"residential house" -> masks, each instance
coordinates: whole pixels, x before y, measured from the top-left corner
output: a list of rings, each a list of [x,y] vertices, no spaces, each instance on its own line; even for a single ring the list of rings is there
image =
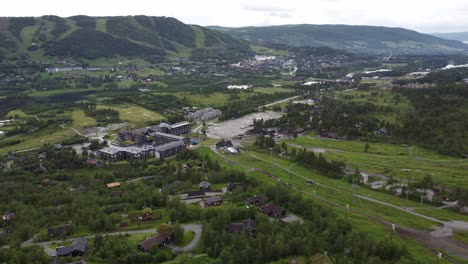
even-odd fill
[[[211,184],[210,183],[206,181],[203,181],[199,183],[199,190],[210,190],[211,186]]]
[[[66,225],[57,226],[48,228],[48,235],[51,237],[62,237],[69,236],[71,233],[71,229],[70,225],[66,224]]]
[[[138,244],[137,247],[140,251],[144,252],[148,252],[151,248],[156,247],[163,247],[172,242],[174,238],[174,234],[173,233],[169,234],[163,234],[161,233],[153,237],[150,237]]]
[[[133,222],[138,221],[143,222],[148,221],[159,220],[161,219],[161,215],[160,213],[156,214],[154,214],[151,212],[147,211],[140,215],[136,214],[130,216],[130,220]]]
[[[233,223],[229,224],[228,229],[229,232],[234,233],[239,233],[243,232],[250,233],[255,233],[256,231],[256,221],[250,218],[243,221],[245,222],[242,223]]]
[[[216,206],[221,204],[222,202],[222,197],[220,196],[213,196],[215,197],[205,198],[204,201],[204,206],[207,207]]]
[[[71,246],[59,247],[56,248],[57,255],[58,257],[73,256],[71,257],[81,256],[85,255],[88,251],[88,239],[86,238],[78,238],[72,242]]]
[[[227,186],[227,190],[230,191],[240,190],[245,191],[247,190],[247,184],[245,183],[233,183],[229,182]]]
[[[323,130],[321,131],[320,131],[319,135],[321,135],[319,136],[323,138],[334,139],[338,139],[340,138],[337,134],[333,132],[330,132]]]
[[[256,195],[256,196],[248,198],[246,200],[247,203],[253,205],[262,205],[264,201],[264,197],[260,195]]]
[[[259,210],[260,211],[265,214],[269,216],[274,218],[278,218],[286,216],[286,210],[283,208],[275,204],[270,202],[260,207]]]

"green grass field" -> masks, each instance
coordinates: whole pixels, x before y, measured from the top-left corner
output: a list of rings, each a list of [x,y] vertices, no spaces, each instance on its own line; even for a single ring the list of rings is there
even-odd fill
[[[86,127],[95,126],[96,124],[96,120],[93,118],[86,116],[83,110],[74,110],[71,114],[73,120],[72,127],[76,129],[80,129]]]
[[[11,146],[0,148],[0,154],[6,154],[10,152],[25,150],[34,148],[38,148],[45,144],[51,143],[52,144],[64,141],[66,139],[71,137],[77,133],[69,129],[65,129],[60,127],[55,128],[49,128],[41,130],[37,132],[28,133],[2,139],[0,142],[4,141],[13,140],[21,140],[22,142],[18,144]]]
[[[120,115],[120,119],[124,122],[128,122],[133,124],[138,127],[143,127],[148,125],[148,122],[155,122],[164,119],[162,115],[156,112],[151,111],[142,107],[134,105],[97,105],[97,109],[105,109],[110,108],[119,111]]]
[[[308,148],[317,148],[326,150],[324,155],[329,158],[345,162],[349,167],[358,168],[363,171],[367,171],[382,174],[403,180],[416,180],[421,178],[428,174],[432,176],[435,182],[451,187],[464,186],[468,185],[468,173],[465,171],[468,166],[468,160],[446,156],[428,150],[413,146],[376,143],[371,143],[368,152],[364,152],[365,142],[355,141],[344,141],[323,139],[316,137],[300,137],[290,141],[288,143]]]

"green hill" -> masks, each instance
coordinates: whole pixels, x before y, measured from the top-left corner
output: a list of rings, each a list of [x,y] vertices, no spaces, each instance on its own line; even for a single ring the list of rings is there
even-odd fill
[[[257,27],[231,28],[217,27],[209,27],[237,38],[251,41],[260,44],[270,43],[294,46],[312,46],[314,47],[325,46],[333,48],[346,50],[351,52],[362,53],[403,54],[447,54],[466,53],[468,50],[468,46],[458,41],[442,39],[434,36],[424,34],[401,28],[395,28],[368,26],[328,25],[292,25]]]
[[[185,24],[174,18],[162,17],[135,16],[115,17],[99,17],[77,16],[66,18],[54,16],[44,16],[42,17],[28,17],[0,18],[0,59],[11,60],[23,59],[31,61],[47,61],[53,58],[65,58],[94,60],[102,58],[129,57],[141,57],[151,61],[158,61],[175,60],[182,57],[199,61],[208,60],[229,60],[247,56],[251,53],[249,45],[243,41],[234,39],[227,35],[198,26]],[[204,53],[208,56],[199,56]]]

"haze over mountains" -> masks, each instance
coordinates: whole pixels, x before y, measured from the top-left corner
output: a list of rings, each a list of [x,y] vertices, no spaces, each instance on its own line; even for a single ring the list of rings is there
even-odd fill
[[[431,35],[438,37],[451,40],[456,40],[461,41],[468,44],[468,32],[452,32],[450,33],[434,33]]]
[[[401,28],[396,28],[369,26],[327,25],[304,25],[288,25],[278,26],[256,27],[231,28],[212,26],[214,27],[208,27],[228,34],[234,37],[247,40],[255,43],[262,44],[268,43],[283,44],[294,46],[326,46],[358,53],[370,53],[417,54],[441,54],[464,53],[468,51],[468,45],[464,44],[459,41],[443,39],[414,31]]]

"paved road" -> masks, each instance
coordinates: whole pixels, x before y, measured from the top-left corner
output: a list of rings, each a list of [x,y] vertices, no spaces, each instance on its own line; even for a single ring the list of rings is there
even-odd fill
[[[195,235],[192,241],[186,246],[181,248],[173,245],[172,244],[167,247],[171,248],[174,252],[185,252],[193,250],[201,239],[202,227],[202,225],[198,224],[187,224],[183,226],[185,232],[191,231],[195,233]]]
[[[48,247],[50,244],[57,243],[61,243],[65,241],[72,241],[77,238],[72,238],[64,240],[59,240],[33,243],[35,236],[34,237],[22,243],[20,247],[26,247],[36,245],[43,247],[45,253],[50,256],[55,256],[57,251]],[[195,236],[193,240],[188,245],[178,250],[184,251],[188,251],[194,248],[200,240],[202,231],[202,225],[194,224],[187,224],[182,226],[185,231],[191,231],[195,232]],[[154,229],[148,229],[144,230],[136,230],[106,233],[98,234],[104,236],[114,236],[130,234],[147,234],[154,233],[157,231]],[[90,235],[88,236],[83,236],[86,238],[92,238],[97,235]]]
[[[290,101],[300,97],[301,96],[295,96],[288,98],[274,102],[273,103],[267,104],[263,106],[258,107],[258,109],[261,109],[265,107],[265,108],[268,107],[278,104]]]

